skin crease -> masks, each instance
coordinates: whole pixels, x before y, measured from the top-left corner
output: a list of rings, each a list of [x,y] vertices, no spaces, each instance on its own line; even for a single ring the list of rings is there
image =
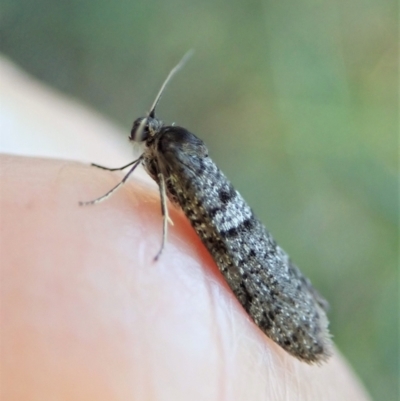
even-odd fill
[[[365,400],[369,399],[346,363],[336,350],[329,361],[319,366],[310,366],[295,359],[266,337],[248,317],[227,286],[214,263],[181,211],[169,205],[170,216],[175,226],[170,225],[166,248],[158,262],[152,260],[161,243],[161,215],[158,190],[135,176],[109,199],[95,206],[80,207],[77,203],[99,197],[119,181],[123,174],[107,172],[74,162],[3,155],[0,159],[1,343],[1,400],[244,400]]]

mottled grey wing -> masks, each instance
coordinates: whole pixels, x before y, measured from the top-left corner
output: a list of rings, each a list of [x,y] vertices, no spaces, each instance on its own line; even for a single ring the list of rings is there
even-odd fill
[[[180,133],[179,140],[165,137],[158,158],[158,164],[166,178],[168,195],[173,202],[178,203],[214,259],[229,285],[244,308],[264,333],[293,355],[306,362],[314,362],[326,359],[330,355],[331,343],[328,330],[328,321],[324,311],[327,303],[314,289],[311,284],[291,262],[287,254],[277,244],[241,196],[207,155],[207,149],[199,139],[185,130],[185,134]],[[172,127],[173,133],[178,135],[180,127]]]

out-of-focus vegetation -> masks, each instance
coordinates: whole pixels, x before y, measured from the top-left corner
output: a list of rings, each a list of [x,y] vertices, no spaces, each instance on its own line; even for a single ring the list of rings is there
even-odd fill
[[[398,247],[397,136],[398,127],[397,4],[393,1],[344,1],[290,0],[261,2],[229,0],[187,2],[176,0],[103,2],[87,0],[65,2],[50,0],[3,0],[0,19],[1,51],[42,80],[92,105],[125,127],[128,134],[133,119],[147,111],[167,73],[188,49],[195,48],[196,54],[169,86],[158,108],[158,115],[167,121],[183,125],[205,140],[212,156],[242,193],[277,239],[331,304],[330,319],[335,342],[353,366],[374,398],[378,400],[397,400],[398,360],[398,289],[397,266]]]

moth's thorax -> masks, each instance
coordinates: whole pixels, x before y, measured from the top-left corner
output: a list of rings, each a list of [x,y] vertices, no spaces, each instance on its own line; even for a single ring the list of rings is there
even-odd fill
[[[152,136],[149,136],[145,142],[145,147],[143,155],[144,163],[145,167],[153,177],[159,173],[166,173],[168,169],[173,169],[175,164],[185,163],[185,160],[191,159],[191,161],[197,160],[208,156],[208,151],[202,140],[198,138],[193,134],[181,127],[177,126],[164,126]],[[153,170],[158,166],[158,171]]]
[[[159,132],[155,139],[157,150],[157,152],[166,156],[167,158],[167,154],[173,155],[179,158],[181,156],[190,156],[205,157],[208,155],[208,151],[202,140],[184,128],[177,126],[164,126]]]
[[[186,185],[187,181],[194,172],[192,171],[193,167],[201,165],[203,159],[208,157],[208,151],[202,140],[182,127],[176,126],[164,126],[152,137],[150,137],[146,140],[143,155],[143,166],[150,176],[158,183],[159,179],[158,176],[160,173],[165,177],[167,188],[167,195],[173,203],[177,203],[177,192],[181,185]],[[176,178],[180,175],[180,179]]]

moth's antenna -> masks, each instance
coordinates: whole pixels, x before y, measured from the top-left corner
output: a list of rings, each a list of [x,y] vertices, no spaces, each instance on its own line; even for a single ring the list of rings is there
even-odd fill
[[[158,93],[155,100],[152,105],[150,110],[145,118],[142,119],[137,129],[132,128],[131,137],[134,140],[141,142],[143,139],[143,134],[149,117],[151,118],[155,118],[155,109],[157,105],[166,86],[174,75],[181,69],[186,62],[192,55],[194,53],[193,48],[187,52],[176,66],[171,70]]]
[[[158,93],[152,105],[148,114],[148,116],[154,118],[155,116],[155,109],[157,105],[166,86],[172,78],[184,65],[193,54],[194,52],[193,48],[187,52],[176,66],[171,70]]]

